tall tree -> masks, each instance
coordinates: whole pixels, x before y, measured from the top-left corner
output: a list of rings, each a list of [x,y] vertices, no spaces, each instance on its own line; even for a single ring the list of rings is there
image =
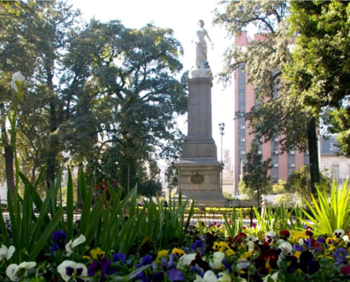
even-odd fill
[[[292,93],[306,105],[311,108],[316,119],[323,118],[326,129],[331,133],[339,133],[338,138],[339,144],[342,151],[346,156],[350,156],[350,106],[349,102],[350,82],[349,78],[350,72],[350,58],[349,60],[350,42],[349,36],[350,28],[348,24],[350,17],[350,4],[346,1],[291,1],[291,29],[296,35],[296,39],[295,43],[296,47],[293,55],[295,63],[290,69],[289,77],[292,87]]]
[[[285,70],[285,66],[293,63],[290,51],[290,47],[293,40],[289,33],[289,29],[287,19],[290,14],[288,1],[270,1],[266,0],[252,1],[247,0],[235,1],[219,1],[219,6],[215,11],[214,23],[225,27],[230,36],[238,36],[250,26],[255,26],[260,34],[259,39],[253,40],[244,48],[237,46],[232,46],[225,52],[225,63],[224,70],[221,74],[222,81],[226,83],[230,82],[232,74],[236,69],[241,68],[249,75],[249,82],[255,87],[255,98],[258,103],[245,115],[251,126],[251,133],[255,135],[258,140],[263,136],[265,142],[272,140],[275,136],[279,136],[279,147],[282,152],[294,149],[302,151],[309,150],[310,162],[313,166],[312,175],[314,182],[319,183],[318,170],[317,138],[316,129],[316,122],[309,109],[304,107],[297,98],[290,95],[289,90],[290,86],[282,77]]]
[[[245,186],[244,185],[245,193],[251,198],[257,198],[253,196],[256,195],[258,200],[262,194],[267,194],[271,188],[271,178],[269,175],[269,171],[271,168],[271,157],[264,161],[263,162],[262,155],[258,153],[259,149],[258,144],[252,142],[250,147],[250,151],[247,155],[247,161],[243,168],[244,174],[243,179]]]
[[[142,166],[142,162],[150,160],[154,152],[161,156],[173,155],[178,149],[178,139],[182,134],[177,129],[174,115],[184,113],[186,109],[186,93],[181,82],[174,78],[174,74],[180,72],[182,66],[178,59],[179,51],[183,50],[180,44],[173,36],[173,30],[163,29],[148,25],[138,31],[125,28],[119,21],[112,21],[106,24],[93,20],[70,43],[70,49],[64,61],[67,68],[71,70],[63,83],[73,82],[80,87],[71,88],[70,98],[69,102],[71,106],[69,114],[74,122],[63,124],[60,131],[74,157],[86,158],[85,145],[81,146],[77,145],[82,139],[93,144],[97,143],[94,149],[101,153],[114,143],[118,143],[119,152],[118,156],[119,180],[123,187],[132,186],[137,180],[137,170]]]

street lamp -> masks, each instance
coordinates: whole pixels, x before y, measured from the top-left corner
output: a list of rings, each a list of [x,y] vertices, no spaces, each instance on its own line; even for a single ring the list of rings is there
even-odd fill
[[[219,127],[221,138],[221,159],[222,169],[223,167],[223,139],[224,131],[225,127],[225,123],[219,123]],[[221,191],[223,187],[223,170],[221,173]]]

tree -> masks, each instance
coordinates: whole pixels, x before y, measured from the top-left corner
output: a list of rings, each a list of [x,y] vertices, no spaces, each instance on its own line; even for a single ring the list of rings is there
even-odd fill
[[[174,115],[185,113],[187,97],[183,86],[180,81],[174,78],[174,74],[181,72],[182,66],[178,59],[178,50],[183,51],[180,43],[174,38],[172,30],[159,28],[150,24],[139,30],[132,30],[125,27],[118,21],[112,21],[106,24],[93,20],[76,37],[71,40],[69,52],[64,61],[67,68],[71,70],[64,81],[75,81],[76,87],[69,97],[70,101],[76,100],[69,113],[73,122],[63,124],[60,129],[61,135],[65,142],[66,148],[70,150],[73,158],[82,159],[87,159],[86,148],[84,144],[78,144],[82,139],[95,145],[93,149],[98,155],[114,143],[118,143],[118,179],[122,187],[133,187],[138,180],[138,172],[144,163],[158,157],[171,158],[178,155],[180,144],[178,140],[183,135],[177,128]],[[90,159],[88,166],[92,164]]]
[[[247,161],[244,167],[244,173],[243,180],[247,188],[246,193],[249,197],[257,198],[253,196],[255,192],[258,200],[262,194],[268,194],[271,189],[271,178],[269,175],[269,171],[271,168],[271,157],[263,161],[262,155],[258,153],[260,147],[256,143],[252,142],[250,146],[250,150],[247,154]]]
[[[306,202],[312,203],[312,198],[310,192],[309,194],[311,182],[309,181],[311,180],[309,170],[309,166],[304,166],[299,169],[295,171],[289,176],[287,181],[284,186],[284,193],[297,195],[299,199],[302,206],[307,206]],[[330,191],[331,183],[330,178],[320,172],[320,182],[317,186],[318,189],[322,191]]]
[[[125,189],[129,179],[131,188],[138,182],[147,181],[146,164],[153,164],[157,158],[161,157],[170,161],[179,155],[183,133],[176,128],[176,114],[182,114],[186,111],[187,97],[185,86],[174,77],[183,68],[177,56],[183,51],[181,45],[173,36],[173,31],[149,25],[139,30],[128,29],[117,20],[105,24],[94,20],[84,25],[77,25],[79,13],[63,2],[29,2],[7,2],[3,11],[9,13],[12,18],[1,17],[0,22],[2,35],[1,39],[0,66],[2,70],[0,81],[0,92],[3,102],[1,110],[1,133],[4,149],[8,138],[5,120],[10,101],[9,82],[13,70],[21,69],[25,76],[30,78],[18,121],[20,152],[23,162],[21,167],[35,179],[36,169],[46,162],[47,168],[47,183],[51,184],[55,177],[55,172],[61,163],[69,161],[72,166],[84,165],[89,177],[98,183],[107,178],[118,178]],[[13,164],[13,159],[9,153],[6,158]],[[21,49],[26,52],[19,53]]]
[[[220,1],[219,4],[224,8],[221,11],[219,6],[215,11],[214,23],[225,27],[230,36],[238,36],[248,27],[252,25],[259,30],[260,35],[244,49],[239,46],[230,46],[225,54],[225,65],[220,77],[225,84],[230,82],[232,73],[239,67],[249,75],[249,82],[255,87],[255,99],[258,103],[245,116],[251,126],[251,134],[254,134],[257,140],[264,136],[264,142],[271,141],[275,136],[280,136],[278,145],[281,152],[294,149],[302,151],[309,150],[310,162],[313,166],[312,173],[312,182],[319,183],[318,171],[317,136],[316,130],[317,120],[313,118],[311,111],[302,104],[297,97],[290,95],[289,91],[290,85],[283,77],[286,65],[293,64],[289,46],[293,40],[289,33],[289,28],[287,19],[290,14],[289,6],[287,1],[269,1],[265,0],[255,1],[244,0],[238,1]]]
[[[138,186],[138,194],[146,196],[156,196],[157,194],[158,191],[159,193],[162,189],[161,183],[158,181],[153,180],[149,180],[142,183]]]
[[[294,58],[295,64],[290,68],[288,76],[292,87],[292,93],[297,96],[306,105],[311,108],[313,114],[316,119],[322,117],[328,133],[339,133],[338,139],[340,147],[345,155],[350,156],[350,109],[348,100],[349,98],[350,83],[349,79],[350,71],[350,61],[348,56],[350,49],[350,40],[348,35],[350,31],[350,27],[347,23],[350,18],[350,4],[346,1],[309,1],[307,2],[291,1],[291,29],[296,36]]]

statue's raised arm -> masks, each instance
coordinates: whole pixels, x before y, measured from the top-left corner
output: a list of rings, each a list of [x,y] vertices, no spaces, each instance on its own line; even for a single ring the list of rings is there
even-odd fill
[[[204,21],[199,19],[198,24],[198,28],[196,32],[192,41],[196,44],[196,57],[195,64],[194,68],[196,69],[209,68],[209,66],[207,58],[207,43],[205,39],[206,38],[213,44],[207,30],[203,28],[204,26]]]

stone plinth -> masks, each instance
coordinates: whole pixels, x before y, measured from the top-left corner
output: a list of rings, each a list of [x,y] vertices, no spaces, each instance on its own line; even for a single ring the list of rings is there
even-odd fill
[[[178,179],[181,192],[184,199],[194,199],[196,206],[200,205],[222,207],[228,204],[222,194],[220,186],[220,174],[222,167],[218,161],[214,159],[183,159],[176,163],[176,167],[178,168]]]
[[[188,133],[184,142],[181,160],[175,164],[178,169],[179,190],[181,190],[183,197],[189,199],[194,199],[196,205],[215,206],[226,206],[227,202],[222,194],[220,184],[220,174],[222,170],[222,166],[217,160],[217,148],[214,140],[212,137],[212,121],[211,98],[212,76],[210,69],[197,69],[190,72],[188,80],[189,91],[188,104]]]

